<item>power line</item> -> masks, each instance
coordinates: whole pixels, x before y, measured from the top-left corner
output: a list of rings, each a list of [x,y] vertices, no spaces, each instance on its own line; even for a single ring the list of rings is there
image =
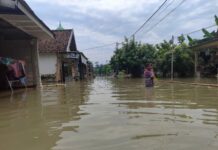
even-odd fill
[[[176,1],[174,0],[173,0],[159,13],[161,14],[162,13]]]
[[[182,5],[186,0],[182,0],[177,6],[168,13],[157,23],[148,30],[145,32],[147,33],[149,32],[158,25],[164,20],[172,13]],[[85,49],[82,50],[85,50],[97,49],[101,48],[106,47],[117,44],[121,44],[122,43],[112,42],[114,43],[106,44],[98,46]],[[191,32],[183,34],[184,36],[192,34],[197,32],[202,31],[203,28],[200,29],[196,30],[195,30]],[[131,36],[133,36],[143,28],[144,26],[149,20],[146,20],[146,22]],[[169,4],[163,11],[162,10],[160,14],[164,12],[164,10],[165,10],[176,0],[174,0],[170,3]],[[216,26],[218,25],[209,25],[211,26],[204,27],[204,29],[208,29]],[[167,0],[159,7],[159,9],[158,10],[160,10],[167,1]],[[154,14],[150,17],[149,16],[150,21],[152,17],[158,12],[157,10],[156,10]],[[180,36],[175,36],[178,37]]]
[[[121,44],[122,43],[113,42],[113,43],[101,45],[99,46],[87,48],[88,49],[82,49],[84,50],[88,50],[97,49],[101,48],[106,47],[117,44]],[[192,31],[188,33],[182,34],[182,35],[186,36],[197,32],[202,31],[203,28],[205,29],[209,29],[218,25],[215,24],[213,25],[212,25],[205,27],[202,28],[197,30]],[[177,39],[179,36],[176,36]]]
[[[202,29],[210,29],[210,28],[218,26],[218,25],[214,24],[215,25],[206,26],[208,27],[203,27],[197,30],[192,31],[184,34],[183,33],[179,35],[178,35],[174,37],[178,39],[180,36],[188,36],[188,35],[196,33],[202,31]],[[166,39],[166,36],[163,38]]]
[[[197,30],[184,34],[182,35],[186,36],[197,32],[202,31],[202,29],[209,29],[218,25],[215,24],[213,25],[211,25]]]
[[[160,15],[170,7],[175,1],[176,0],[172,0],[160,13],[158,14]]]
[[[97,49],[101,48],[106,47],[117,44],[117,42],[113,42],[113,43],[101,45],[100,46],[92,47],[84,49],[82,50],[88,50]]]
[[[165,12],[175,1],[176,0],[171,0],[173,1],[170,1],[168,5],[164,8],[162,9],[164,10],[160,11],[161,12],[157,14],[158,16]],[[155,18],[155,17],[154,16],[154,18]]]
[[[204,27],[201,28],[187,33],[183,34],[183,33],[179,35],[175,36],[175,38],[177,38],[181,36],[181,35],[185,36],[189,36],[188,35],[196,33],[202,31],[202,29],[208,29],[218,26],[215,24],[213,25],[212,25]],[[165,35],[165,37],[166,37],[166,36]]]
[[[153,14],[140,26],[131,36],[131,37],[134,36],[146,25],[153,17],[166,3],[168,0],[165,0]]]
[[[180,34],[184,36],[185,36],[198,32],[202,31],[202,29],[209,29],[213,27],[214,27],[218,26],[215,24],[213,25],[208,26],[206,27],[202,27],[201,29],[195,30],[184,34]],[[122,43],[114,42],[113,43],[101,45],[100,46],[92,47],[86,49],[82,49],[85,50],[97,49],[101,48],[106,47],[117,44],[121,44]],[[176,36],[177,39],[179,36]]]
[[[165,5],[168,0],[165,0],[153,14],[141,25],[139,29],[137,29],[131,37],[138,33],[153,17],[157,14],[160,9],[161,11],[161,8]],[[82,50],[88,50],[101,48],[110,46],[118,43],[114,42],[113,43],[107,44],[102,45],[98,46],[85,49]],[[173,0],[163,11],[162,10],[160,14],[164,12],[175,0]],[[119,42],[118,44],[120,44]]]
[[[131,36],[133,36],[139,32],[153,17],[165,4],[168,0],[165,0],[153,14],[144,22],[142,26],[140,26],[139,30],[138,28],[136,32],[135,30],[135,33]],[[114,43],[106,44],[94,47],[83,49],[84,50],[88,50],[101,48],[110,46],[118,43],[116,42],[112,42]],[[120,44],[119,42],[118,44]]]
[[[175,11],[177,10],[175,9],[177,9],[187,0],[182,0],[177,6],[168,13],[161,19],[158,21],[160,22],[158,22],[146,31],[145,34],[149,32],[153,29],[163,21],[172,13]]]
[[[213,25],[209,25],[211,26],[204,27],[200,29],[192,31],[188,33],[182,34],[181,35],[185,36],[189,36],[188,35],[196,33],[202,31],[202,29],[209,29],[218,25],[215,24]],[[174,37],[176,38],[180,37],[178,36]]]

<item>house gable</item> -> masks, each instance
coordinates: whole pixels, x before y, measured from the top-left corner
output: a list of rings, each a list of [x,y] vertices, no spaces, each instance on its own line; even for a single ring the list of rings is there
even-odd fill
[[[39,43],[39,53],[58,53],[71,51],[75,51],[77,50],[76,47],[75,39],[74,35],[73,30],[53,30],[54,36],[55,34],[55,39],[50,39],[40,40]]]

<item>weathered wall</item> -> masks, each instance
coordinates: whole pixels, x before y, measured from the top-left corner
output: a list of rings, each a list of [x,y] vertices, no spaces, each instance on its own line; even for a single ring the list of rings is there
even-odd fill
[[[55,74],[56,72],[57,58],[56,54],[48,53],[40,53],[39,56],[39,64],[40,74],[43,75],[48,75]]]
[[[28,85],[31,86],[35,86],[39,84],[38,64],[37,51],[37,40],[33,40],[1,40],[0,49],[0,57],[7,57],[20,60],[24,60],[26,63],[25,70],[26,68],[26,73],[28,81]]]

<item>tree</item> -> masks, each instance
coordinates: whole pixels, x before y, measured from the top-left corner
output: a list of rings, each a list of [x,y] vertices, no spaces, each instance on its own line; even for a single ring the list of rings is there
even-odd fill
[[[156,46],[157,50],[156,55],[156,70],[159,76],[167,77],[170,73],[171,67],[171,52],[173,47],[172,46],[170,42],[169,40],[169,42],[164,40],[163,43],[157,44]]]
[[[204,34],[204,38],[210,38],[214,37],[213,31],[212,33],[211,33],[207,31],[207,30],[203,28],[202,31]]]
[[[130,74],[134,77],[140,77],[143,71],[143,69],[146,63],[153,62],[154,62],[155,56],[155,50],[156,50],[154,46],[150,44],[142,44],[133,40],[128,40],[126,37],[123,42],[121,48],[115,50],[115,52],[111,59],[110,63],[115,72],[119,73],[117,72],[124,70],[126,74]]]
[[[185,38],[183,34],[182,35],[178,37],[178,40],[180,44],[184,43],[185,42]]]
[[[184,35],[179,38],[179,43],[181,44],[177,45],[170,43],[170,41],[164,41],[161,43],[154,46],[155,45],[149,44],[141,44],[141,43],[130,40],[125,39],[125,42],[122,44],[121,48],[115,50],[115,52],[112,58],[111,59],[110,63],[114,71],[119,72],[124,70],[125,74],[130,74],[134,77],[138,77],[142,75],[144,66],[147,64],[152,63],[154,67],[155,72],[160,76],[166,77],[170,76],[171,70],[171,64],[172,50],[175,49],[174,53],[175,53],[174,65],[175,69],[175,74],[176,74],[181,77],[190,76],[192,76],[194,71],[194,59],[192,50],[187,47],[189,47],[186,43],[185,45]]]
[[[193,39],[189,36],[187,36],[188,42],[189,40],[189,45],[192,46],[193,46],[202,42],[203,41],[207,40],[208,39],[216,37],[218,33],[218,31],[214,31],[210,32],[207,30],[203,28],[202,31],[204,35],[203,34],[204,39],[202,40]],[[218,18],[215,14],[214,18],[216,19],[214,19],[217,26],[218,26]]]
[[[97,62],[96,65],[94,69],[95,70],[95,74],[101,76],[107,76],[111,75],[112,71],[113,73],[112,68],[110,64],[103,64],[105,65],[101,64],[99,65]]]
[[[185,43],[181,43],[183,44],[177,45],[177,47],[175,49],[175,54],[174,52],[175,56],[174,67],[174,71],[178,76],[179,77],[193,76],[194,74],[194,55],[193,51],[189,48],[187,47],[189,46]]]
[[[215,18],[216,25],[218,26],[218,18],[215,14],[214,18]]]

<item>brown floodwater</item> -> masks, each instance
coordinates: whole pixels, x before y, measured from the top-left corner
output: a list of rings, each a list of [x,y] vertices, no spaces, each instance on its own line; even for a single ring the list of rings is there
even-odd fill
[[[113,79],[97,78],[92,81],[77,82],[69,83],[65,86],[53,87],[45,87],[39,90],[30,89],[24,90],[18,90],[12,95],[8,92],[0,92],[0,150],[134,150],[218,150],[218,88],[177,84],[173,84],[165,82],[158,82],[154,88],[145,88],[143,79]]]

